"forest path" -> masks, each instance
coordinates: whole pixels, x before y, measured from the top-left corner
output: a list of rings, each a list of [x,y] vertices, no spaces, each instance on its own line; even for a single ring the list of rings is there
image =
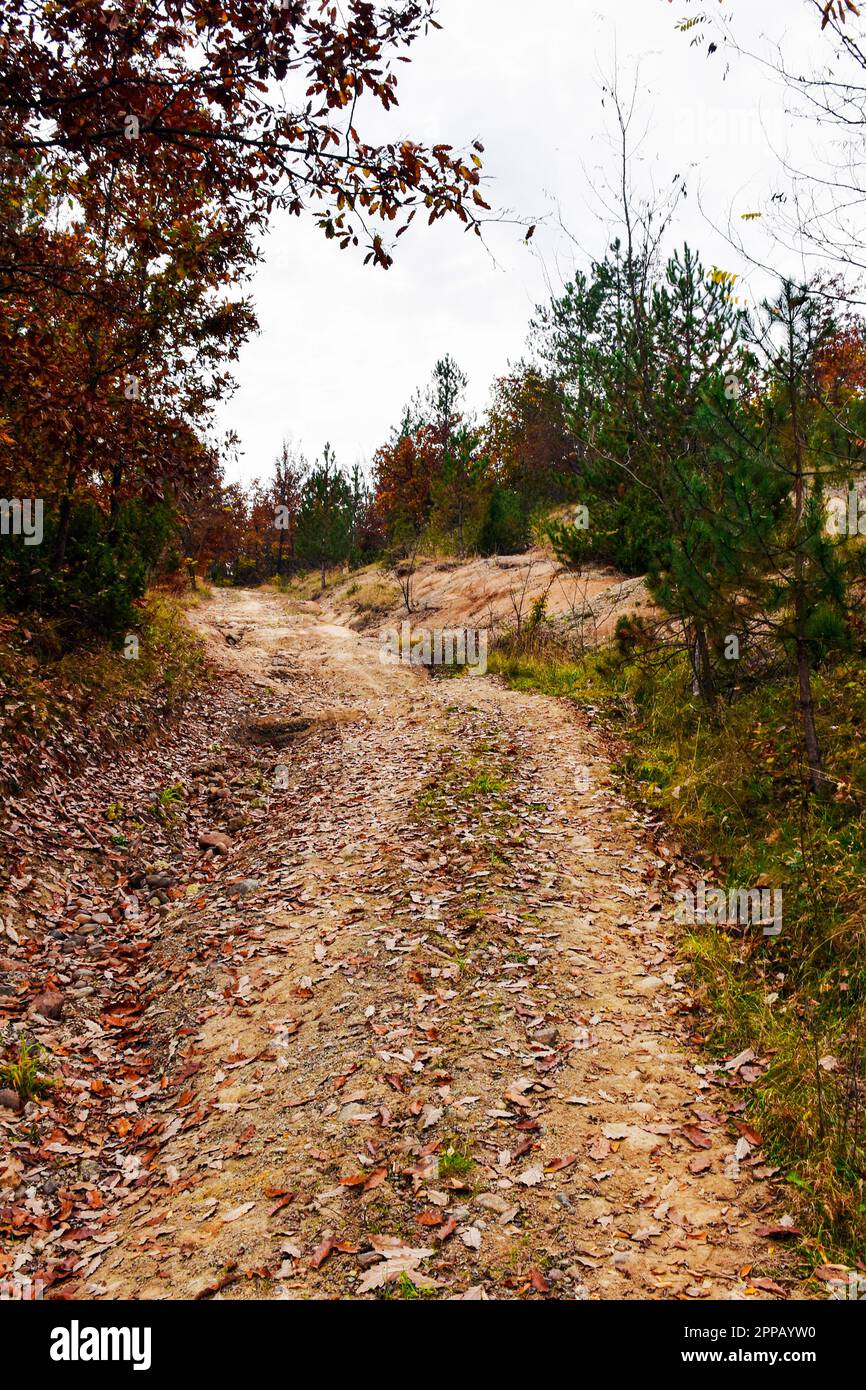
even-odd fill
[[[678,977],[666,857],[643,817],[614,791],[601,739],[585,716],[563,701],[509,691],[493,678],[432,679],[424,671],[380,663],[378,642],[315,618],[315,604],[295,606],[269,591],[219,591],[190,614],[234,694],[229,710],[193,713],[207,752],[179,768],[211,828],[231,834],[227,855],[185,849],[149,961],[138,1034],[158,1060],[159,1083],[134,1093],[123,1106],[140,1138],[113,1193],[110,1235],[81,1234],[72,1294],[112,1298],[417,1296],[445,1297],[664,1298],[767,1297],[792,1287],[761,1228],[777,1225],[779,1195],[762,1173],[759,1137],[742,1125],[746,1080],[739,1066],[713,1067],[688,1045],[689,998]]]

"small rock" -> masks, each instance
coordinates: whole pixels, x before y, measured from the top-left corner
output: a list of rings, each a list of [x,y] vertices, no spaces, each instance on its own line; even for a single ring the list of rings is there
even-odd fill
[[[36,996],[30,1004],[28,1012],[38,1014],[49,1020],[57,1021],[61,1019],[63,1011],[63,998],[58,991],[46,991]]]
[[[664,981],[659,977],[650,975],[646,975],[635,980],[633,985],[634,989],[641,993],[650,994],[663,987]]]
[[[229,890],[231,894],[238,896],[245,896],[246,894],[255,890],[259,887],[259,882],[254,879],[245,879],[231,886]]]
[[[198,845],[200,849],[211,849],[221,855],[228,855],[231,847],[231,841],[227,835],[216,831],[210,831],[199,834]]]
[[[169,873],[158,873],[147,875],[146,880],[147,886],[152,889],[163,890],[169,888],[176,881],[173,875]]]

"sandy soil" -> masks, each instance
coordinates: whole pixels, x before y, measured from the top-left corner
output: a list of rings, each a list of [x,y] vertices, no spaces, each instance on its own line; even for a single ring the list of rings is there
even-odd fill
[[[518,556],[477,557],[464,561],[421,560],[412,581],[413,624],[440,627],[471,626],[496,630],[526,621],[536,600],[544,596],[549,617],[565,621],[589,645],[610,637],[620,616],[629,613],[649,613],[652,607],[643,579],[629,578],[612,569],[589,567],[581,574],[566,572],[547,550],[537,549]],[[396,580],[379,569],[371,568],[332,585],[321,599],[320,611],[340,623],[361,630],[400,622],[407,616]],[[380,611],[359,611],[359,602],[369,588],[386,600]]]

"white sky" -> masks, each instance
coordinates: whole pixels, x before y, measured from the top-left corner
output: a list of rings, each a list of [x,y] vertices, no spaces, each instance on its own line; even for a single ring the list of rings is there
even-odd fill
[[[426,143],[484,141],[487,202],[540,223],[528,248],[519,226],[492,226],[486,235],[491,252],[450,218],[430,229],[419,218],[397,245],[395,264],[387,273],[364,264],[362,252],[341,251],[306,220],[277,215],[252,290],[262,332],[244,347],[236,373],[240,388],[221,411],[220,426],[238,432],[244,452],[229,478],[266,476],[283,437],[288,435],[313,458],[329,440],[341,464],[368,463],[416,388],[425,384],[436,359],[450,351],[470,377],[469,405],[480,413],[487,400],[491,380],[524,352],[528,323],[536,304],[586,259],[573,243],[600,257],[610,237],[592,187],[611,166],[609,118],[601,103],[601,84],[617,60],[623,86],[628,89],[639,66],[641,99],[639,130],[649,126],[635,174],[665,190],[677,171],[686,174],[689,195],[676,217],[674,239],[697,247],[705,263],[736,271],[748,270],[710,223],[724,228],[731,218],[758,258],[767,253],[763,225],[739,220],[742,213],[762,209],[774,188],[785,186],[776,152],[788,152],[799,164],[808,163],[815,133],[784,115],[790,101],[777,78],[733,54],[725,81],[726,54],[707,55],[673,27],[689,11],[676,0],[534,0],[529,10],[524,0],[440,0],[438,17],[444,28],[417,45],[411,65],[398,64],[400,106],[384,119],[370,107],[355,118],[363,138],[410,136]],[[806,0],[732,0],[737,34],[744,46],[766,52],[767,41],[779,41],[801,69],[820,57],[822,43],[814,10]],[[796,274],[796,263],[775,251],[771,263]],[[753,294],[767,288],[753,271],[745,282]]]

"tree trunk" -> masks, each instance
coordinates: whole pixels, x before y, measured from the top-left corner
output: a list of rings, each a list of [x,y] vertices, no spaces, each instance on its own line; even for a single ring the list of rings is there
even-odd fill
[[[71,516],[71,495],[68,489],[61,499],[59,509],[58,529],[54,547],[53,566],[55,571],[61,570],[64,564],[69,532]]]
[[[718,701],[716,688],[713,678],[706,633],[702,624],[694,622],[688,635],[689,654],[693,672],[692,692],[706,704],[711,712],[715,713]]]
[[[822,759],[817,734],[808,647],[805,635],[808,612],[805,565],[801,531],[806,499],[806,475],[803,442],[801,434],[797,382],[792,368],[789,374],[788,383],[795,462],[794,496],[797,545],[794,566],[794,643],[802,727],[809,774],[810,787],[813,793],[820,794],[824,788]],[[793,363],[793,328],[789,323],[789,353]]]
[[[82,452],[82,430],[77,424],[73,432],[72,447],[66,473],[64,492],[59,505],[58,528],[54,546],[53,565],[56,572],[64,566],[70,526],[72,501],[79,474],[79,469]]]
[[[702,624],[696,624],[696,643],[698,662],[698,679],[700,695],[711,711],[715,712],[717,705],[717,693],[714,680],[705,630]]]
[[[110,545],[114,545],[117,539],[117,519],[119,508],[119,493],[121,485],[123,472],[123,461],[120,457],[112,466],[109,512],[109,529],[107,538]]]
[[[811,674],[806,643],[799,637],[796,641],[796,661],[799,691],[799,700],[805,747],[809,772],[810,787],[813,793],[821,793],[824,789],[823,764],[816,730],[814,703],[811,682]]]

